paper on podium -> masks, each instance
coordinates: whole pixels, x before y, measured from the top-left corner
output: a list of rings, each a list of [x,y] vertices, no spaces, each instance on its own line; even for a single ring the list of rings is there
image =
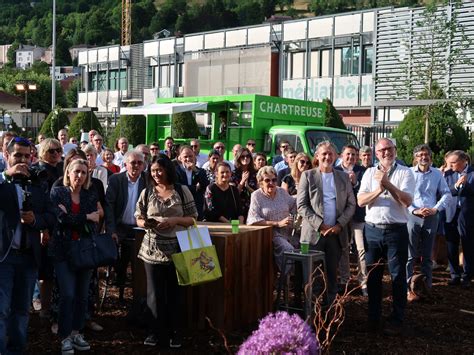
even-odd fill
[[[208,228],[204,226],[199,226],[199,235],[195,226],[186,230],[176,232],[177,237],[181,251],[182,252],[186,251],[191,249],[195,249],[203,247],[211,246],[212,244]],[[192,241],[192,248],[190,246],[188,236],[188,231]],[[200,242],[202,238],[202,243]]]

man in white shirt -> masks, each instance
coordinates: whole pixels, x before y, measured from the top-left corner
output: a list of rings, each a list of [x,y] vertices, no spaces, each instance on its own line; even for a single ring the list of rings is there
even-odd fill
[[[200,168],[208,161],[208,156],[205,154],[200,153],[200,141],[197,139],[192,139],[190,142],[190,146],[194,153],[196,157],[196,166]]]
[[[97,151],[97,155],[96,164],[98,165],[102,165],[104,162],[102,158],[103,141],[103,137],[99,134],[96,134],[93,138],[92,143],[94,147]]]
[[[341,171],[334,170],[333,165],[337,155],[335,148],[328,140],[317,144],[315,158],[319,163],[317,168],[303,172],[300,179],[297,196],[298,213],[303,217],[300,241],[310,243],[312,248],[325,252],[325,257],[327,280],[327,290],[329,305],[335,299],[337,292],[337,270],[342,250],[348,246],[348,231],[347,226],[353,216],[356,204],[351,183],[347,174]]]
[[[391,315],[385,325],[384,331],[385,335],[399,335],[402,331],[402,327],[407,300],[406,267],[408,256],[408,212],[407,208],[411,205],[415,188],[415,180],[411,170],[396,163],[396,148],[392,141],[387,138],[381,138],[376,145],[376,156],[379,162],[378,166],[367,169],[363,176],[357,198],[359,206],[366,207],[365,228],[367,246],[366,259],[368,271],[368,279],[367,283],[369,300],[368,309],[369,331],[377,331],[381,328],[382,305],[382,281],[385,263],[387,263],[392,279],[392,285],[393,309]]]
[[[128,139],[125,137],[120,137],[117,143],[117,145],[119,149],[118,151],[114,153],[114,159],[113,163],[121,168],[121,169],[124,168],[125,160],[124,162],[124,157],[128,150],[129,142],[128,144]]]
[[[58,131],[58,139],[63,149],[63,156],[67,155],[67,154],[71,149],[76,148],[77,148],[77,145],[72,143],[69,143],[68,140],[68,132],[66,129],[62,129]]]

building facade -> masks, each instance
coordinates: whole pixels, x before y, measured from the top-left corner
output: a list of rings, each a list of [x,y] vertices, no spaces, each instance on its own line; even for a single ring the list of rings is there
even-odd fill
[[[420,62],[428,62],[429,58],[420,53],[417,40],[427,31],[418,27],[424,8],[382,8],[356,12],[244,27],[151,40],[128,46],[113,46],[90,49],[78,53],[78,64],[81,68],[83,83],[78,99],[78,106],[98,107],[99,115],[109,115],[120,112],[120,108],[131,103],[142,105],[153,103],[159,97],[221,95],[253,93],[319,101],[329,97],[348,124],[370,125],[401,120],[408,101],[413,105],[423,88],[412,69]],[[473,98],[474,66],[457,62],[434,77],[450,96],[457,92]],[[460,8],[449,6],[438,10],[450,18],[455,14],[466,36],[474,39],[474,3],[465,1]],[[447,47],[437,49],[444,55],[455,52],[462,36],[458,32]],[[468,47],[463,53],[474,62],[474,49]],[[406,89],[406,82],[412,83],[410,90]]]
[[[25,45],[20,45],[16,52],[16,67],[23,69],[30,68],[34,61],[41,60],[45,53],[45,48],[35,46]]]

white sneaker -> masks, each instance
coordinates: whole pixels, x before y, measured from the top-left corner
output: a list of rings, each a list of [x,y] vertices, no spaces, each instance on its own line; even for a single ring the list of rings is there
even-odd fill
[[[72,339],[69,336],[61,341],[61,354],[64,355],[70,354],[74,354],[74,351]]]
[[[58,323],[53,323],[51,327],[51,332],[55,335],[59,334],[58,333]]]
[[[77,334],[72,336],[72,345],[76,350],[83,351],[90,350],[90,346],[89,344],[84,338],[82,334]]]
[[[32,302],[33,307],[34,311],[40,311],[42,308],[41,300],[39,299],[34,299]]]

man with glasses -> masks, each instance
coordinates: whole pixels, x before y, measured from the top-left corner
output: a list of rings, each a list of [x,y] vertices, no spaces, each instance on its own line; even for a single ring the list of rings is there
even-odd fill
[[[368,278],[367,282],[369,299],[368,304],[369,331],[375,332],[381,329],[382,303],[382,281],[385,263],[387,263],[392,281],[392,312],[384,326],[383,332],[387,335],[398,335],[402,332],[402,328],[407,300],[406,265],[408,256],[408,212],[407,208],[411,205],[415,188],[415,181],[412,171],[396,162],[396,147],[389,138],[381,138],[376,145],[376,156],[379,162],[378,166],[367,169],[363,176],[357,198],[359,206],[366,207],[365,226],[365,234],[367,243],[366,258],[368,273]]]
[[[334,170],[333,165],[337,157],[336,148],[328,141],[323,141],[317,145],[315,155],[318,164],[316,168],[302,172],[299,183],[297,195],[297,201],[298,213],[303,217],[300,241],[309,242],[312,249],[325,252],[325,257],[327,280],[327,298],[330,305],[335,298],[338,290],[337,283],[337,270],[342,250],[348,246],[348,225],[354,213],[356,204],[351,184],[347,174],[338,170]]]
[[[451,201],[451,193],[445,180],[442,174],[438,169],[432,168],[432,151],[428,145],[424,144],[415,147],[413,153],[416,164],[411,169],[414,175],[416,185],[412,204],[408,207],[409,215],[408,230],[409,238],[408,261],[406,265],[408,294],[406,299],[410,302],[418,300],[420,297],[411,289],[410,285],[414,270],[415,261],[421,257],[421,272],[425,278],[425,284],[429,290],[432,286],[432,270],[433,264],[431,258],[434,243],[439,221],[438,212],[445,210],[449,205]]]
[[[41,230],[54,227],[55,216],[47,191],[38,183],[23,185],[19,182],[30,176],[29,169],[31,150],[29,141],[20,137],[13,137],[4,151],[7,166],[5,171],[0,176],[0,199],[5,202],[0,205],[0,213],[2,217],[0,241],[0,354],[22,354],[26,349],[30,306],[41,260],[40,235]],[[28,195],[24,192],[28,190]]]
[[[136,220],[134,216],[137,201],[141,192],[146,186],[146,180],[144,172],[145,162],[143,154],[135,149],[125,154],[125,171],[118,174],[114,174],[110,177],[108,187],[106,193],[105,224],[106,230],[119,243],[119,259],[116,266],[117,277],[116,282],[120,289],[120,298],[123,299],[123,290],[125,283],[128,264],[136,254],[134,246],[134,229],[136,226]]]
[[[246,148],[251,152],[254,157],[256,153],[255,149],[256,147],[256,143],[254,139],[248,139],[246,144]]]
[[[473,215],[474,207],[474,171],[473,167],[469,165],[469,157],[464,151],[456,150],[448,154],[446,158],[446,163],[450,170],[446,171],[445,176],[448,186],[455,201],[456,208],[453,212],[453,218],[447,218],[446,229],[446,237],[448,248],[448,257],[451,275],[451,279],[448,284],[453,286],[461,284],[462,288],[469,289],[474,272],[474,219]],[[459,244],[460,240],[463,249],[464,259],[463,271],[459,265]]]
[[[119,166],[122,171],[125,163],[124,158],[126,153],[127,153],[129,145],[128,139],[125,137],[120,137],[117,142],[116,150],[117,149],[118,149],[114,154],[114,158],[113,163],[118,166]]]
[[[225,153],[225,146],[223,142],[216,142],[213,146],[213,150],[214,150],[218,151],[222,158],[223,157],[224,159]],[[231,171],[234,171],[235,169],[234,164],[231,162],[227,160],[224,160],[222,161],[230,165]],[[207,161],[202,167],[203,169],[207,169],[209,165],[209,161]]]
[[[285,149],[289,148],[290,146],[289,142],[286,140],[281,140],[278,146],[279,152],[279,154],[274,156],[272,162],[272,166],[274,166],[278,163],[282,161],[284,159],[284,155],[283,154]]]
[[[160,150],[158,142],[153,142],[149,145],[150,149],[150,158],[152,158],[160,153]]]
[[[208,156],[205,154],[200,153],[200,141],[197,139],[192,139],[190,142],[190,146],[194,153],[196,157],[196,165],[198,168],[202,168],[204,164],[208,161]]]
[[[103,138],[100,134],[96,134],[93,138],[92,143],[97,152],[96,165],[100,165],[99,166],[103,165],[104,162],[102,158],[102,151],[104,147],[103,142]]]
[[[68,131],[65,129],[60,129],[58,132],[58,139],[61,144],[63,152],[63,156],[64,156],[72,149],[77,148],[77,145],[68,142]]]

